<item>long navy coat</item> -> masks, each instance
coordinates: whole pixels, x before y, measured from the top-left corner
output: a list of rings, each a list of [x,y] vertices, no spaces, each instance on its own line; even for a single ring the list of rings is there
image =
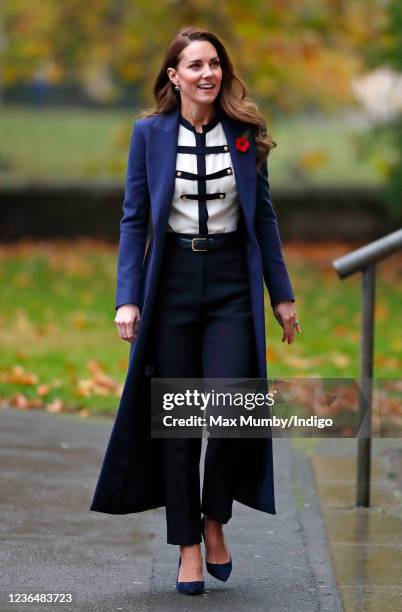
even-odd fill
[[[119,407],[109,441],[90,510],[114,514],[133,513],[165,505],[162,460],[162,439],[150,437],[150,383],[152,375],[152,357],[147,344],[164,248],[164,241],[174,188],[180,108],[171,112],[137,120],[132,134],[129,153],[123,214],[120,225],[120,239],[117,276],[116,307],[126,303],[138,304],[140,308],[141,318],[137,339],[131,345],[128,371]],[[252,126],[232,119],[221,110],[221,121],[230,151],[244,226],[246,230],[246,248],[255,336],[255,352],[252,378],[267,378],[266,358],[264,304],[264,279],[272,306],[282,301],[295,300],[283,257],[276,216],[270,200],[267,164],[257,171],[255,143],[251,137],[251,145],[245,153],[235,148],[235,139]],[[242,449],[243,469],[238,470],[234,499],[250,507],[275,514],[272,444],[272,438],[238,439]]]

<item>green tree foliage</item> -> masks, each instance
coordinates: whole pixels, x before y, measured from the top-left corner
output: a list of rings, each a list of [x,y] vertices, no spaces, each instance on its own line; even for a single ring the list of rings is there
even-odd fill
[[[386,4],[384,0],[266,0],[231,0],[219,3],[214,0],[161,0],[157,3],[146,0],[89,0],[84,4],[79,0],[41,0],[37,3],[26,0],[3,0],[3,15],[5,38],[2,76],[5,85],[28,82],[46,61],[50,82],[86,84],[93,73],[101,72],[115,84],[114,96],[128,85],[136,85],[146,104],[150,101],[150,86],[168,41],[183,25],[195,25],[215,31],[226,43],[239,73],[249,84],[262,106],[274,106],[284,111],[296,111],[302,108],[321,108],[329,110],[351,100],[350,79],[364,68],[362,49],[374,44],[382,44]]]
[[[402,113],[400,107],[398,112],[396,112],[390,120],[378,122],[361,142],[361,148],[365,150],[365,156],[375,155],[380,147],[389,153],[383,161],[383,171],[386,177],[386,182],[381,197],[387,209],[396,222],[402,222]],[[367,62],[371,67],[386,66],[398,73],[402,71],[402,5],[400,0],[384,0],[383,4],[386,6],[386,23],[383,29],[382,45],[372,45],[365,50],[365,57]]]

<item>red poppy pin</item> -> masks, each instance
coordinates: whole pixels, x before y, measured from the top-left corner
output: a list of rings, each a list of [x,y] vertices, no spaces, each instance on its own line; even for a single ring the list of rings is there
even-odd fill
[[[244,153],[247,151],[250,146],[250,142],[247,138],[249,134],[250,130],[251,129],[249,129],[245,131],[243,135],[236,138],[235,143],[236,149]]]

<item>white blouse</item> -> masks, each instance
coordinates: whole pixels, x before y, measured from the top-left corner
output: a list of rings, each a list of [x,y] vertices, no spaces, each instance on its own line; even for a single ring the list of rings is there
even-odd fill
[[[203,133],[198,133],[192,124],[180,114],[176,166],[175,188],[168,222],[167,231],[190,234],[208,234],[232,232],[237,229],[240,213],[237,191],[231,157],[223,128],[218,114],[210,123],[202,125]]]

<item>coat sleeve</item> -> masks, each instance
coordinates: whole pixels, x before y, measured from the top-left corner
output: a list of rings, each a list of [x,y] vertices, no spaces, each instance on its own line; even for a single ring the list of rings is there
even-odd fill
[[[115,305],[115,309],[124,304],[141,304],[143,287],[143,264],[149,216],[149,193],[146,172],[146,161],[145,142],[141,121],[137,121],[132,132],[129,151],[123,207],[123,215],[120,222],[120,236],[117,269],[117,281]]]
[[[271,204],[267,162],[265,162],[260,169],[257,169],[257,195],[255,225],[255,231],[262,258],[264,280],[270,296],[270,301],[272,307],[281,302],[286,301],[295,301],[295,299],[282,251],[282,246],[278,226],[276,214]]]

